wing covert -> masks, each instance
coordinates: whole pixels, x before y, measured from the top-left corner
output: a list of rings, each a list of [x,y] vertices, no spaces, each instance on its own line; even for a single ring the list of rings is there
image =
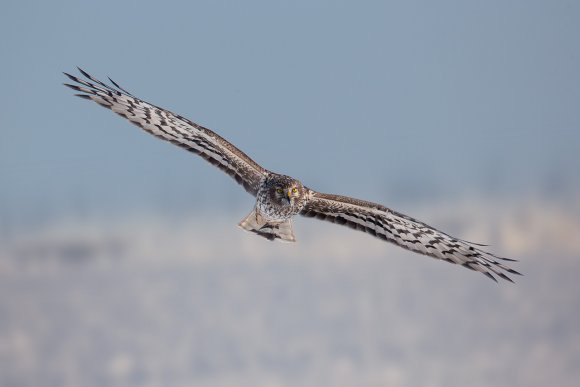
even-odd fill
[[[80,93],[75,95],[85,99],[92,100],[100,105],[113,111],[158,138],[168,141],[185,149],[199,155],[231,176],[249,192],[255,196],[262,179],[268,172],[243,152],[214,132],[181,116],[135,97],[109,78],[112,84],[108,85],[98,80],[79,68],[85,79],[64,73],[70,79],[76,84],[64,84]]]

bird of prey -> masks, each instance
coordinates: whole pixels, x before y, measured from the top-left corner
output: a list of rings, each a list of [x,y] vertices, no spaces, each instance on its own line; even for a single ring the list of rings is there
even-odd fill
[[[381,205],[349,197],[317,192],[305,186],[297,179],[269,171],[258,164],[243,152],[214,132],[182,116],[147,102],[131,94],[109,78],[111,85],[98,80],[79,68],[84,78],[64,73],[74,84],[64,84],[80,93],[74,95],[94,102],[113,111],[156,137],[170,142],[198,155],[228,174],[257,199],[254,208],[239,224],[242,229],[252,232],[269,240],[295,241],[291,219],[296,215],[315,218],[346,226],[359,230],[417,253],[459,265],[484,274],[497,282],[496,276],[512,282],[506,273],[520,275],[502,262],[515,260],[496,256],[482,249],[483,245],[477,244],[453,237],[426,224]]]

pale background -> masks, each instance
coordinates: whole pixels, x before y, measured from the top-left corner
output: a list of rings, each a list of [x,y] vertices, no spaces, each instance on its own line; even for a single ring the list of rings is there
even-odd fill
[[[0,386],[489,386],[577,386],[580,377],[580,3],[572,1],[402,2],[364,1],[205,1],[185,2],[113,1],[4,1],[0,17]],[[104,80],[108,75],[141,98],[168,108],[217,131],[269,169],[297,177],[313,188],[379,202],[464,238],[490,244],[493,252],[521,260],[514,266],[525,274],[515,284],[496,284],[477,273],[412,254],[346,228],[305,219],[296,220],[297,245],[270,243],[234,227],[251,209],[254,200],[226,176],[197,157],[147,135],[97,105],[72,97],[61,71],[74,72],[76,64]]]

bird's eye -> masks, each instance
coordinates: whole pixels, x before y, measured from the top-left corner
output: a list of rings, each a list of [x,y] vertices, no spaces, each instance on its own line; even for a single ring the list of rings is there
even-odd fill
[[[293,188],[292,191],[292,193],[297,193],[298,189],[297,191],[297,188]]]
[[[277,193],[282,194],[283,192],[284,191],[280,188],[277,188],[276,191]]]

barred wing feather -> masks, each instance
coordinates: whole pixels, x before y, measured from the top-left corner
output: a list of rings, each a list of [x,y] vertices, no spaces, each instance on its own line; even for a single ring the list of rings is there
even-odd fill
[[[302,210],[301,215],[315,218],[351,227],[400,246],[411,251],[460,265],[482,273],[494,280],[496,276],[508,281],[513,282],[505,273],[520,275],[521,274],[505,265],[500,261],[515,261],[511,259],[498,257],[481,249],[481,245],[455,238],[428,225],[378,204],[343,196],[327,194],[311,191],[311,198]]]
[[[78,96],[85,99],[91,100],[113,111],[153,135],[199,155],[231,176],[249,192],[255,196],[258,190],[262,178],[266,175],[267,171],[236,147],[212,131],[181,116],[137,98],[122,88],[110,79],[112,86],[98,80],[79,68],[85,79],[64,73],[75,84],[64,84],[79,92]]]

